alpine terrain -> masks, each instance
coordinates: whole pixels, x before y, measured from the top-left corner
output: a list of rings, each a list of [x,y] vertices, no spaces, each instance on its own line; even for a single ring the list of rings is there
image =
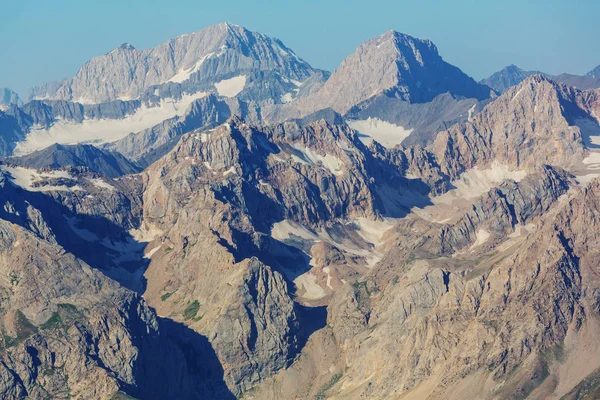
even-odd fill
[[[391,30],[364,42],[332,72],[314,68],[278,39],[223,22],[143,50],[126,43],[85,63],[74,76],[32,88],[23,100],[9,89],[0,89],[0,393],[2,399],[541,399],[600,399],[600,89],[598,68],[585,75],[548,75],[511,66],[479,82],[444,60],[434,43]]]

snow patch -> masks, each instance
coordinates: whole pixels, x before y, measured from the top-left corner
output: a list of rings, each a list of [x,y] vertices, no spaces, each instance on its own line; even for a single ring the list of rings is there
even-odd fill
[[[187,69],[181,69],[171,78],[167,82],[181,83],[189,79],[192,74],[198,71],[201,66],[205,60],[215,55],[215,53],[211,52],[204,56],[199,60],[191,67]]]
[[[14,151],[14,155],[22,155],[51,146],[56,143],[63,144],[90,143],[98,144],[116,141],[133,132],[138,132],[156,125],[163,121],[176,116],[184,115],[188,107],[196,100],[206,96],[206,93],[198,93],[191,95],[184,95],[180,100],[162,99],[158,106],[150,107],[143,105],[133,114],[121,119],[87,119],[80,123],[62,120],[55,123],[49,128],[32,128],[23,142],[18,142]]]
[[[230,174],[236,174],[236,170],[234,166],[230,167],[227,171],[223,172],[224,177],[225,176],[228,176]]]
[[[79,228],[77,225],[77,218],[71,217],[63,216],[69,226],[74,233],[81,238],[86,241],[91,242],[96,242],[99,240],[98,236],[94,233],[84,228]]]
[[[518,182],[527,175],[526,171],[520,170],[513,171],[506,165],[494,161],[490,169],[482,170],[476,167],[463,173],[458,180],[452,182],[455,188],[444,194],[432,199],[434,204],[444,203],[448,204],[457,199],[472,199],[480,196],[486,193],[491,189],[503,181],[508,179]]]
[[[314,164],[320,162],[335,175],[339,175],[343,174],[343,164],[340,159],[333,155],[329,154],[323,156],[317,153],[309,148],[295,145],[294,148],[303,154],[303,159],[294,155],[291,157],[296,161],[305,164],[309,163]]]
[[[600,152],[590,152],[590,153],[583,161],[584,164],[600,164]],[[590,167],[587,168],[590,169]]]
[[[149,259],[162,247],[162,244],[155,247],[149,251],[144,255],[144,258]]]
[[[474,114],[475,113],[475,109],[477,105],[478,104],[474,104],[468,111],[468,121],[471,122]]]
[[[362,217],[364,218],[359,218],[356,222],[359,228],[357,232],[365,241],[372,244],[376,246],[382,244],[382,238],[385,232],[391,229],[395,224],[392,219],[376,220],[372,220]]]
[[[67,171],[59,171],[39,172],[33,169],[21,167],[14,167],[2,166],[1,170],[10,173],[10,180],[16,185],[31,192],[58,191],[81,191],[83,190],[80,185],[75,185],[71,187],[64,185],[53,186],[49,185],[38,186],[34,186],[34,184],[50,178],[56,178],[75,179]]]
[[[414,129],[407,129],[401,126],[393,124],[389,122],[374,118],[369,117],[367,120],[359,120],[347,121],[347,124],[353,129],[357,131],[362,135],[358,137],[367,145],[373,140],[378,142],[388,148],[392,148],[399,144],[412,133]]]
[[[287,93],[283,95],[282,95],[280,99],[282,103],[289,103],[293,101],[293,95],[291,93]]]
[[[164,233],[163,231],[159,229],[154,227],[150,227],[145,224],[138,229],[133,229],[129,230],[129,234],[138,242],[144,242],[148,243]]]
[[[317,235],[306,228],[298,224],[292,223],[288,220],[284,220],[274,224],[271,231],[271,236],[275,239],[280,241],[284,241],[293,237],[296,236],[306,240],[310,240],[319,241],[319,237]]]
[[[300,297],[310,300],[317,300],[322,298],[326,296],[324,289],[317,284],[317,278],[314,274],[310,273],[305,274],[301,275],[294,280],[294,283],[297,288],[301,288],[305,291]],[[297,292],[301,292],[300,290]]]
[[[580,175],[576,176],[576,180],[579,185],[585,186],[590,183],[590,182],[596,178],[600,177],[600,173],[591,173],[593,174]]]
[[[331,271],[330,267],[324,267],[323,270],[327,275],[327,283],[326,283],[328,287],[332,290],[334,289],[332,285],[331,284],[332,277],[331,275]]]
[[[223,80],[214,84],[215,87],[219,95],[226,97],[234,97],[238,94],[244,89],[246,82],[246,75],[241,75],[232,78]]]
[[[107,189],[111,191],[115,191],[116,190],[113,186],[101,179],[97,178],[93,179],[86,179],[95,186],[102,189]]]
[[[513,97],[511,100],[511,102],[515,101],[515,100],[523,91],[525,87],[524,85],[523,87],[521,87]]]
[[[476,240],[473,245],[468,249],[472,250],[478,246],[482,245],[483,244],[488,240],[490,236],[489,232],[483,229],[479,229],[477,233],[477,236]]]

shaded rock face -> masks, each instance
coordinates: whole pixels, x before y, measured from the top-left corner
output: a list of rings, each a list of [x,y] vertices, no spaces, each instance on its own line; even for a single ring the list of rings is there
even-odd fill
[[[0,284],[3,301],[0,324],[2,330],[1,373],[0,392],[3,398],[71,398],[92,399],[110,397],[120,390],[141,398],[183,397],[188,398],[233,398],[223,381],[223,372],[209,343],[205,338],[172,322],[160,320],[138,295],[121,287],[115,282],[62,248],[50,228],[44,229],[44,213],[30,206],[30,210],[14,223],[0,218],[0,271],[4,278]]]
[[[587,90],[596,89],[600,88],[600,78],[596,75],[591,75],[587,74],[583,76],[564,73],[553,77],[553,79],[564,84],[575,87],[581,90]]]
[[[375,118],[382,121],[386,121],[413,131],[401,142],[404,147],[425,146],[431,143],[436,137],[439,132],[447,129],[456,123],[465,122],[474,114],[480,111],[487,101],[480,101],[475,98],[464,98],[448,93],[444,93],[437,96],[430,101],[422,103],[411,103],[402,99],[394,98],[381,94],[356,105],[345,114],[345,118],[349,120],[365,120],[369,118]]]
[[[217,354],[223,365],[229,366],[225,379],[233,387],[238,388],[240,394],[251,388],[263,379],[290,365],[299,350],[302,338],[298,336],[299,328],[299,320],[293,303],[288,292],[287,285],[281,275],[274,272],[255,259],[251,259],[245,269],[243,279],[236,295],[235,301],[228,306],[212,332],[211,341]]]
[[[600,64],[599,66],[587,73],[585,76],[588,76],[594,78],[600,78]]]
[[[70,167],[83,167],[90,171],[110,178],[114,178],[129,174],[139,173],[140,169],[119,153],[111,152],[102,150],[90,145],[62,145],[56,144],[45,149],[26,155],[18,157],[12,157],[7,160],[9,163],[29,168],[38,169],[48,168],[53,169],[58,169]]]
[[[528,77],[534,75],[546,75],[539,71],[525,71],[515,65],[511,65],[493,74],[489,77],[479,82],[490,87],[500,94],[504,93],[510,88],[519,84]]]
[[[600,109],[598,91],[583,91],[512,67],[493,79],[506,92],[498,97],[442,60],[433,44],[391,31],[360,46],[333,75],[312,69],[278,41],[229,24],[221,24],[144,51],[127,44],[86,64],[74,78],[35,89],[36,100],[0,111],[1,149],[7,155],[32,127],[48,128],[62,120],[80,124],[87,120],[122,119],[161,101],[204,92],[184,113],[100,148],[85,144],[53,147],[0,164],[0,397],[7,398],[233,398],[441,399],[460,398],[568,398],[598,391],[600,315],[598,236],[600,182],[593,179],[598,144],[593,135]],[[365,145],[345,121],[373,118],[416,130],[399,146]],[[243,76],[243,89],[232,96],[220,93],[216,84]],[[224,85],[229,94],[240,88]],[[265,126],[261,122],[288,120]]]
[[[193,102],[184,116],[171,118],[153,127],[137,133],[132,133],[126,137],[114,143],[108,145],[107,147],[118,152],[131,159],[135,160],[141,165],[146,166],[157,160],[172,149],[176,144],[182,134],[195,130],[212,128],[223,123],[232,115],[231,110],[226,102],[217,98],[216,96],[211,95]]]
[[[7,88],[0,88],[0,106],[4,106],[21,105],[22,103],[17,93]]]

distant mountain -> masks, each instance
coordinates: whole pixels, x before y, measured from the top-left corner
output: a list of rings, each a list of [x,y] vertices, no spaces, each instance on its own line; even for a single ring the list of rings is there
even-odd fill
[[[36,169],[48,168],[55,169],[59,169],[67,167],[85,167],[91,171],[105,176],[110,178],[114,178],[125,175],[139,172],[141,169],[129,161],[121,154],[100,149],[91,145],[84,144],[70,145],[63,145],[55,144],[45,149],[34,152],[30,154],[18,157],[12,157],[7,160],[11,163],[20,166]]]
[[[394,31],[389,31],[360,45],[355,52],[346,58],[339,67],[320,88],[316,88],[308,95],[299,97],[294,103],[280,105],[271,116],[263,107],[262,115],[270,121],[278,121],[305,116],[322,109],[331,108],[349,120],[357,120],[358,124],[353,124],[365,137],[388,136],[387,145],[398,144],[406,139],[419,144],[425,144],[431,141],[436,132],[459,120],[466,120],[471,113],[479,109],[478,102],[487,100],[495,96],[491,88],[476,82],[456,67],[444,61],[432,41],[419,39]]]
[[[139,50],[127,43],[102,56],[94,58],[81,67],[76,75],[62,82],[49,84],[30,90],[29,99],[52,99],[67,100],[82,103],[98,103],[116,100],[138,99],[147,91],[153,92],[160,86],[178,86],[186,93],[210,91],[229,97],[235,96],[246,88],[251,88],[256,92],[263,92],[263,96],[274,94],[274,87],[278,98],[288,93],[292,96],[300,83],[317,72],[279,40],[259,33],[252,32],[240,26],[227,23],[220,23],[190,34],[181,35],[153,48]],[[256,87],[255,80],[271,80],[269,85]],[[265,78],[264,72],[270,73]]]
[[[490,97],[490,88],[477,83],[458,68],[444,61],[438,52],[437,48],[431,41],[419,39],[394,31],[389,31],[360,45],[354,53],[346,58],[311,101],[316,101],[319,106],[327,105],[339,112],[344,113],[354,106],[378,94],[384,94],[388,97],[401,99],[410,103],[423,103],[431,101],[440,94],[449,93],[455,96],[483,100]]]
[[[3,106],[21,105],[22,103],[17,93],[7,88],[0,88],[0,107]]]
[[[514,65],[510,65],[499,71],[493,74],[489,77],[480,81],[480,83],[484,84],[494,89],[499,93],[503,93],[511,87],[517,85],[530,76],[538,74],[546,75],[539,71],[526,71]]]
[[[587,90],[600,88],[600,76],[594,76],[591,72],[583,76],[563,73],[552,78],[557,81],[577,88],[583,90]]]
[[[585,76],[587,76],[595,78],[600,78],[600,65],[594,69],[587,73]]]

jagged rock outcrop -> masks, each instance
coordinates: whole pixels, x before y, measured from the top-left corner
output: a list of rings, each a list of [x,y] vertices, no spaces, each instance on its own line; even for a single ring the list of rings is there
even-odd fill
[[[599,202],[598,181],[563,201],[553,201],[534,217],[537,225],[528,236],[507,238],[512,245],[500,247],[510,255],[490,260],[479,257],[460,256],[466,263],[453,262],[448,259],[419,259],[419,252],[399,263],[397,255],[390,254],[390,260],[352,288],[337,292],[330,305],[328,322],[344,350],[346,367],[338,383],[327,390],[328,396],[384,398],[453,398],[474,390],[483,398],[508,398],[561,396],[598,367],[597,359],[576,366],[576,359],[582,355],[582,345],[592,339],[589,335],[597,329],[596,290],[597,285],[595,255],[585,250],[590,240],[596,240],[594,211]],[[544,186],[557,177],[555,171],[538,181]],[[504,189],[518,196],[522,189]]]
[[[533,218],[544,214],[557,199],[566,193],[575,183],[566,171],[558,171],[550,167],[544,167],[543,172],[530,175],[520,182],[505,182],[473,203],[471,210],[460,217],[459,221],[443,228],[440,234],[442,254],[451,254],[476,242],[477,235],[483,231],[487,236],[485,242],[489,245],[504,240],[506,236],[513,233],[517,225],[524,226],[531,222]]]
[[[432,43],[392,31],[366,42],[332,74],[313,69],[279,41],[230,24],[219,24],[145,51],[126,44],[86,64],[75,77],[35,89],[30,103],[5,107],[0,112],[0,153],[30,152],[58,141],[49,148],[0,163],[0,398],[232,398],[443,399],[476,397],[483,399],[561,399],[594,394],[598,389],[600,317],[599,241],[600,189],[598,154],[600,92],[580,89],[511,67],[487,81],[504,92],[500,97],[444,61]]]
[[[26,215],[10,206],[11,202],[19,203],[18,192],[3,201],[5,210],[0,219],[0,273],[4,278],[0,284],[3,301],[0,323],[2,329],[0,387],[3,398],[40,398],[44,397],[92,399],[110,397],[120,391],[139,398],[183,397],[188,398],[233,398],[223,381],[223,372],[210,345],[205,338],[174,323],[159,319],[138,295],[124,288],[62,247],[60,239],[45,221],[46,212],[29,204]]]
[[[431,148],[444,172],[454,178],[464,171],[475,166],[488,167],[494,161],[507,165],[515,169],[534,170],[546,164],[569,168],[583,159],[585,152],[584,139],[582,130],[577,124],[579,120],[592,119],[589,110],[582,100],[586,94],[567,86],[553,82],[539,75],[526,79],[520,86],[511,89],[466,123],[453,126],[447,131],[441,132]]]
[[[0,88],[0,107],[5,106],[21,105],[22,103],[17,93],[7,88]]]

